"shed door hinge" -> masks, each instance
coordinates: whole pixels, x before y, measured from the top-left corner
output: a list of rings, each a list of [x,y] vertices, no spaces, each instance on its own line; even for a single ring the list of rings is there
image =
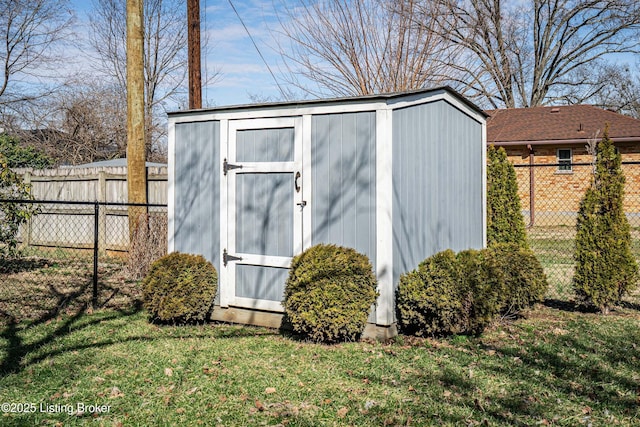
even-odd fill
[[[244,167],[241,165],[231,164],[227,162],[227,161],[226,157],[223,162],[223,171],[224,175],[227,175],[227,173],[229,170],[236,169],[241,169]]]
[[[242,257],[235,256],[231,255],[229,255],[226,248],[224,248],[223,253],[223,265],[226,267],[229,261],[241,261],[242,259]]]

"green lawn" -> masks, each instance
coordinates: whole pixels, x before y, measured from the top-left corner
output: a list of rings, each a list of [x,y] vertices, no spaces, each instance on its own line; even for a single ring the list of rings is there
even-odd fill
[[[91,267],[86,261],[35,254],[4,272],[0,281],[0,403],[10,404],[0,414],[1,426],[47,425],[146,426],[205,425],[235,426],[272,425],[306,426],[459,425],[547,425],[640,426],[640,292],[625,301],[625,306],[607,316],[575,312],[570,304],[573,239],[569,228],[530,230],[529,239],[550,278],[549,306],[543,306],[512,323],[498,323],[479,338],[457,337],[436,340],[401,337],[389,344],[365,342],[326,346],[297,341],[273,330],[218,324],[182,327],[159,327],[148,323],[145,313],[136,308],[139,287],[122,274],[122,262],[100,262],[100,305],[104,308],[93,313],[86,310],[90,301]],[[108,412],[77,412],[79,404],[108,407]],[[639,239],[634,239],[634,251],[640,254]]]
[[[93,293],[93,259],[70,251],[57,251],[33,253],[18,259],[0,260],[0,326],[8,320],[16,322],[31,321],[53,317],[61,311],[74,313],[91,305]],[[104,256],[99,259],[98,270],[98,302],[101,307],[114,308],[129,308],[139,300],[140,290],[137,281],[130,280],[124,271],[126,264],[121,258]]]
[[[401,337],[390,344],[365,342],[326,346],[297,341],[273,330],[217,324],[185,327],[161,327],[149,324],[143,312],[103,310],[92,314],[62,315],[35,325],[16,324],[0,327],[0,403],[35,403],[37,411],[29,414],[1,413],[0,426],[46,425],[153,426],[200,425],[242,426],[265,425],[313,426],[454,425],[594,425],[640,425],[640,313],[637,298],[607,317],[543,307],[514,322],[495,325],[480,338],[454,337],[442,340]],[[108,413],[76,413],[77,404],[109,406]]]

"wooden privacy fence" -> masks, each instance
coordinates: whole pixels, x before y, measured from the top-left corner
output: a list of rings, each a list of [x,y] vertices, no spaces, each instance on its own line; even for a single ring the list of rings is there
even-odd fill
[[[128,198],[127,187],[127,168],[120,166],[93,166],[91,167],[65,167],[41,170],[28,168],[15,169],[31,187],[31,193],[36,200],[48,200],[99,203],[104,204],[97,217],[99,246],[105,250],[118,251],[127,251],[129,247],[128,208],[125,204]],[[19,241],[26,246],[44,246],[78,248],[93,248],[95,212],[91,204],[46,204],[40,207],[39,213],[20,229]],[[153,205],[167,205],[167,166],[149,166],[147,170],[147,192],[148,202]],[[149,208],[149,213],[165,213],[167,208],[155,206]]]

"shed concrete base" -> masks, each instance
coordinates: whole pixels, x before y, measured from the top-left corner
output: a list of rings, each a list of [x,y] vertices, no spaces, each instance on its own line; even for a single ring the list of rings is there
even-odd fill
[[[379,325],[368,323],[365,327],[363,334],[363,338],[379,340],[384,342],[398,335],[397,326],[395,323],[389,326]]]
[[[234,307],[223,308],[216,305],[211,316],[211,320],[232,323],[243,324],[273,328],[281,328],[283,315],[284,314],[271,312],[245,309]],[[373,339],[383,341],[388,340],[398,335],[396,324],[387,326],[368,323],[365,327],[362,337],[366,339]]]
[[[215,305],[213,311],[211,318],[212,320],[233,323],[243,324],[273,328],[280,328],[282,321],[283,314],[271,312],[245,309],[233,307],[225,308]]]

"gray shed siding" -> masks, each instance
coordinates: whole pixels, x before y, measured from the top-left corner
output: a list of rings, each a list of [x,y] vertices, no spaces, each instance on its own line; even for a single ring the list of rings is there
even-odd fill
[[[376,125],[375,112],[360,112],[312,116],[311,152],[312,156],[312,244],[330,243],[353,248],[368,256],[375,268],[376,250]]]
[[[481,248],[483,244],[483,191],[482,162],[483,156],[482,125],[447,102],[440,101],[393,111],[393,280],[396,285],[402,273],[415,269],[419,263],[427,257],[445,249],[462,250],[470,248]]]
[[[174,194],[174,247],[175,251],[202,255],[214,265],[217,271],[220,271],[220,252],[219,248],[220,240],[219,222],[220,208],[220,158],[219,121],[208,121],[207,122],[179,123],[175,125],[175,171]]]

